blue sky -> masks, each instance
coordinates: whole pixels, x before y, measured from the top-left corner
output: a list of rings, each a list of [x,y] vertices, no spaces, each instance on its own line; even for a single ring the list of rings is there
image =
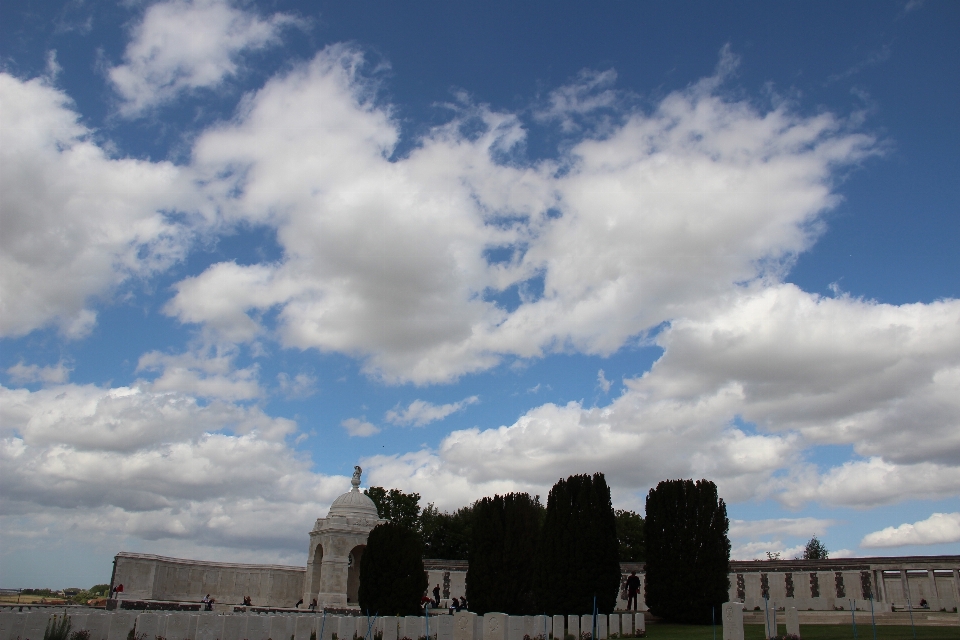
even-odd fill
[[[401,488],[449,510],[498,491],[546,493],[556,479],[575,473],[605,472],[617,507],[642,511],[645,493],[662,478],[711,478],[728,504],[735,559],[793,554],[816,533],[836,555],[938,554],[960,550],[960,166],[960,7],[952,2],[774,3],[316,3],[203,0],[109,3],[76,0],[1,5],[0,429],[2,464],[0,587],[85,585],[108,580],[112,555],[121,550],[220,560],[303,564],[307,532],[362,464],[365,483]]]

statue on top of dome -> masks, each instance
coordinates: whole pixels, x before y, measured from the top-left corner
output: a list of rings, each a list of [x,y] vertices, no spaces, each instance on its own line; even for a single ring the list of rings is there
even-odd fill
[[[361,481],[362,468],[358,465],[354,467],[354,471],[351,482],[354,490],[359,490],[359,488]]]

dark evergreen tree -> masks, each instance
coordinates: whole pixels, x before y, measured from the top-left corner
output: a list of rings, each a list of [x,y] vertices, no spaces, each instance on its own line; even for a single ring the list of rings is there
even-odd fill
[[[805,547],[803,554],[803,559],[818,560],[828,559],[829,552],[825,545],[814,535],[808,542]]]
[[[653,615],[675,622],[702,624],[710,623],[712,607],[719,613],[722,603],[728,601],[730,543],[727,535],[729,524],[724,501],[718,497],[716,485],[712,481],[673,480],[661,482],[649,492],[646,502],[645,532],[646,536],[646,602]]]
[[[469,565],[467,577],[467,598],[471,611],[481,614],[494,611],[518,615],[536,613],[532,589],[532,569],[537,546],[542,508],[539,499],[524,493],[513,493],[502,496],[486,497],[474,504],[469,552]]]
[[[420,611],[420,601],[428,586],[423,561],[423,548],[419,534],[405,526],[389,522],[376,526],[370,533],[360,564],[360,584],[358,598],[361,609],[373,615],[418,615]]]
[[[371,487],[363,492],[372,499],[378,510],[379,517],[408,528],[414,531],[420,532],[420,510],[419,501],[421,496],[417,493],[405,493],[398,489],[386,490],[382,487]]]
[[[534,581],[539,611],[551,614],[579,614],[592,613],[595,596],[598,612],[609,613],[615,608],[621,578],[616,520],[611,502],[610,492],[602,473],[592,475],[576,475],[557,482],[550,491],[536,562]]]
[[[422,512],[420,518],[420,524],[425,546],[425,558],[464,560],[468,560],[473,506],[463,507],[452,514],[441,512],[431,503]]]
[[[615,510],[620,562],[643,562],[645,558],[644,518],[631,510]]]

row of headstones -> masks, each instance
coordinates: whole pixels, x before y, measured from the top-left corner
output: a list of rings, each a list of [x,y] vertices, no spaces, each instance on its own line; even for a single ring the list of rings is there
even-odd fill
[[[744,640],[743,613],[743,603],[737,602],[726,602],[722,607],[723,640]],[[768,607],[764,620],[764,638],[772,638],[778,636],[778,615],[775,603],[771,602],[772,610]],[[786,607],[784,611],[786,626],[786,634],[800,636],[800,630],[798,613],[796,607]]]
[[[382,634],[382,640],[417,640],[428,636],[430,640],[523,640],[525,635],[531,638],[563,638],[565,634],[580,640],[581,633],[594,633],[594,616],[511,616],[499,613],[488,613],[481,617],[472,612],[459,612],[453,615],[389,617],[279,614],[270,615],[175,612],[168,613],[106,612],[83,613],[66,610],[61,613],[70,616],[71,632],[88,631],[90,640],[127,640],[132,629],[137,640],[271,640],[323,640],[365,638],[372,640],[375,633]],[[0,640],[43,640],[45,630],[53,614],[48,611],[0,612]],[[596,639],[603,640],[611,637],[640,635],[645,629],[643,613],[596,615]]]

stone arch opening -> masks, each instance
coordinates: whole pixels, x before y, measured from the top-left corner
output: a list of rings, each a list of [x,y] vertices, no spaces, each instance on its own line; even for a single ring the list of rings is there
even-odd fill
[[[358,603],[358,597],[360,581],[360,563],[366,544],[354,546],[348,557],[347,596],[347,601],[350,605]]]
[[[306,594],[305,600],[304,604],[308,606],[313,599],[316,598],[320,588],[321,582],[322,561],[324,553],[322,544],[317,544],[313,554],[312,563],[308,563],[310,566],[311,573],[309,577],[309,583],[310,593]]]

